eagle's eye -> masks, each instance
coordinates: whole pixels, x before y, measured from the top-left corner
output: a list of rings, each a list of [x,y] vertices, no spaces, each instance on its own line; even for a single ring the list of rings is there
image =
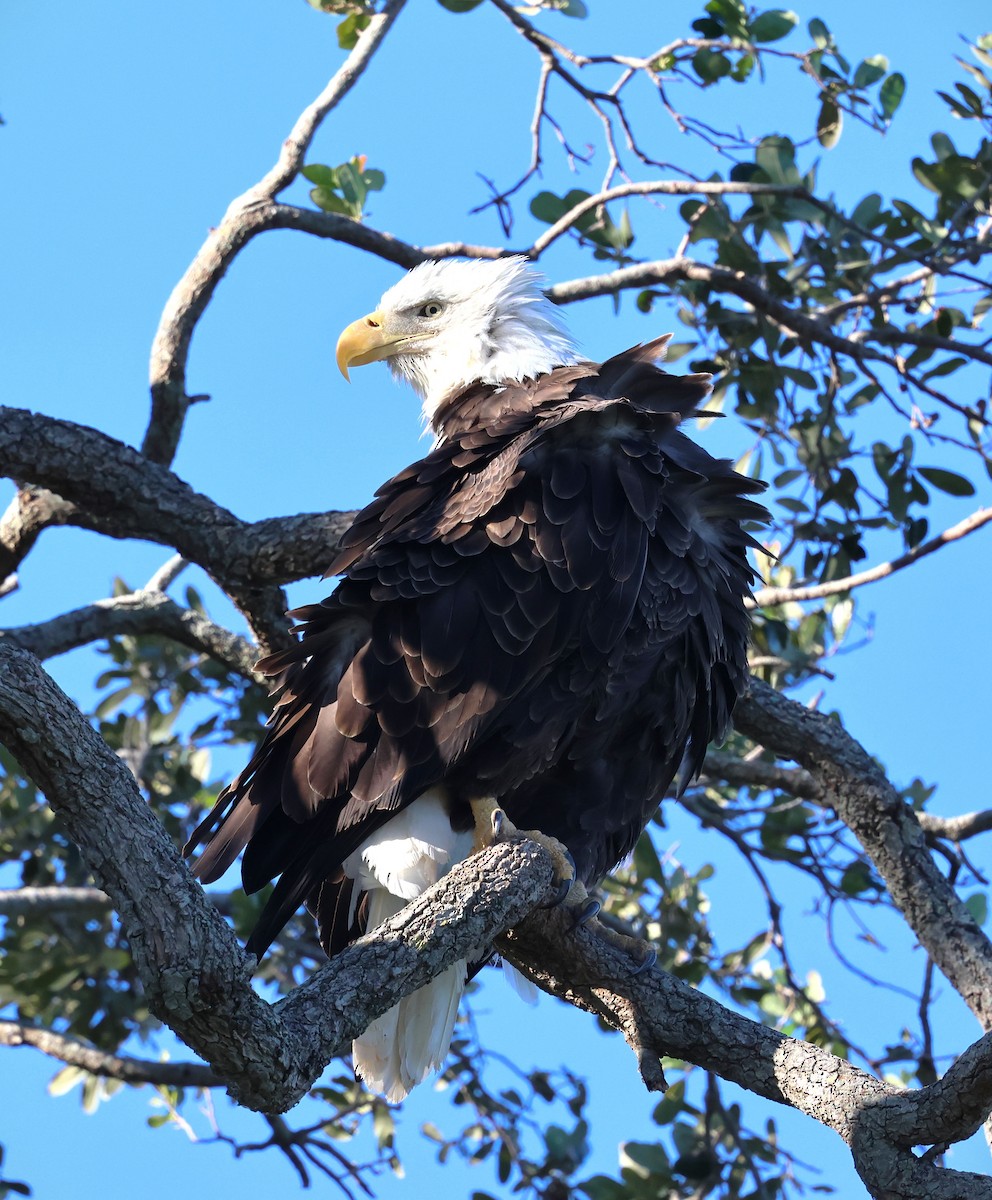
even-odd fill
[[[422,317],[429,318],[437,317],[442,312],[442,306],[439,302],[431,301],[424,305],[419,311],[418,315]]]

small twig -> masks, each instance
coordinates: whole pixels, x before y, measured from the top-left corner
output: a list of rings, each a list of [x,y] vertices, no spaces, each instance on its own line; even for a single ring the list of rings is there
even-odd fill
[[[853,589],[889,576],[915,563],[924,557],[977,530],[992,520],[992,508],[978,510],[967,518],[927,542],[916,547],[895,559],[870,569],[845,578],[807,587],[791,588],[765,588],[757,591],[752,601],[748,601],[749,607],[772,607],[786,603],[806,601],[844,593]]]
[[[632,196],[661,194],[678,196],[697,195],[776,195],[808,200],[809,194],[805,188],[786,185],[737,182],[700,182],[689,180],[659,180],[650,182],[628,183],[606,189],[579,202],[534,241],[526,253],[535,260],[555,241],[566,233],[582,215],[614,200]]]
[[[187,560],[180,555],[174,555],[155,571],[146,584],[143,590],[149,592],[165,592],[168,588],[189,564]]]

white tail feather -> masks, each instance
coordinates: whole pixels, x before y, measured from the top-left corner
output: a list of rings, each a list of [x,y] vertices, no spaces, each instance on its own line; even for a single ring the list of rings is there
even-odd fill
[[[465,985],[467,966],[466,961],[458,961],[426,985],[401,1001],[372,1023],[362,1035],[353,1042],[353,1059],[355,1071],[367,1085],[391,1102],[401,1101],[419,1083],[442,1066],[450,1045],[459,1004]],[[370,893],[368,929],[373,929],[402,909],[407,901],[381,888],[373,888]]]
[[[501,961],[503,978],[508,985],[517,995],[523,1001],[531,1005],[536,1005],[538,1001],[538,990],[535,984],[504,959]]]

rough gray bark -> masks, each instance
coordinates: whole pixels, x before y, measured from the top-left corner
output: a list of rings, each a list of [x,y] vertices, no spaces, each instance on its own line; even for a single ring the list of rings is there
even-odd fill
[[[752,680],[750,694],[737,706],[735,726],[756,741],[799,763],[821,784],[824,799],[854,833],[873,862],[894,901],[928,953],[975,1014],[984,1030],[992,1029],[992,944],[952,887],[936,867],[915,814],[886,777],[878,764],[835,718],[798,705],[757,680]]]
[[[246,522],[194,489],[165,467],[144,458],[139,452],[93,429],[19,409],[0,407],[0,475],[55,489],[60,496],[78,506],[65,521],[117,538],[136,537],[175,548],[186,558],[204,568],[222,587],[233,593],[323,573],[354,513],[332,512]],[[10,552],[0,564],[0,573],[13,571],[21,561]]]

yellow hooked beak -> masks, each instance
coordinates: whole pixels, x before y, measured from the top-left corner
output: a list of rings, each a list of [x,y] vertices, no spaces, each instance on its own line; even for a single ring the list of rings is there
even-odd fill
[[[340,335],[336,349],[336,363],[347,381],[350,367],[364,365],[388,358],[412,339],[409,333],[387,332],[385,328],[385,318],[382,312],[377,310],[349,324]]]

